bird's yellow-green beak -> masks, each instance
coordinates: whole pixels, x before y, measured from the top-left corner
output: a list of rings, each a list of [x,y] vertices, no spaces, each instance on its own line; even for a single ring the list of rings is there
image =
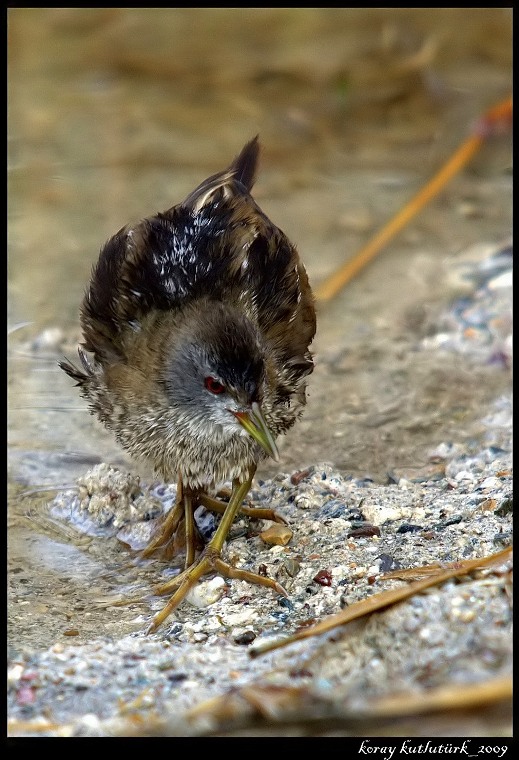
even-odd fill
[[[254,440],[258,442],[262,447],[275,461],[279,461],[279,453],[274,439],[266,423],[260,407],[258,403],[253,401],[250,412],[232,412],[242,426]]]

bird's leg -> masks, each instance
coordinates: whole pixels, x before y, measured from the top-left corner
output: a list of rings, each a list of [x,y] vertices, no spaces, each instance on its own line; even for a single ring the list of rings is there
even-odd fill
[[[244,483],[234,482],[231,498],[226,508],[217,530],[199,558],[193,565],[171,580],[155,589],[156,594],[163,595],[175,590],[172,597],[163,609],[155,615],[147,631],[149,633],[154,632],[180,603],[189,591],[203,575],[210,571],[215,570],[224,577],[235,578],[268,587],[285,596],[288,596],[282,586],[272,579],[247,571],[234,568],[220,558],[220,554],[233,521],[246,495],[250,489],[254,472],[253,471]]]
[[[286,520],[272,509],[247,507],[242,505],[237,512],[243,515],[255,519],[259,519],[270,520],[278,523],[287,524]],[[201,494],[198,501],[208,510],[219,513],[224,513],[227,506],[226,502],[221,501],[206,494]]]
[[[185,546],[186,550],[185,559],[185,569],[189,568],[194,562],[196,554],[196,528],[193,515],[194,511],[193,506],[193,493],[187,492],[183,494],[184,507],[185,529]]]
[[[180,478],[179,481],[176,501],[174,506],[165,517],[162,521],[156,534],[151,540],[143,551],[141,557],[146,558],[159,551],[165,551],[172,542],[180,522],[183,516],[184,507],[182,497],[182,486]]]
[[[179,475],[176,501],[174,506],[166,516],[155,535],[143,551],[141,556],[146,559],[155,553],[160,553],[165,560],[171,559],[182,549],[181,542],[183,537],[185,548],[185,567],[187,568],[194,562],[196,551],[196,543],[197,533],[193,515],[194,509],[193,500],[197,499],[194,493],[184,488],[181,476]]]

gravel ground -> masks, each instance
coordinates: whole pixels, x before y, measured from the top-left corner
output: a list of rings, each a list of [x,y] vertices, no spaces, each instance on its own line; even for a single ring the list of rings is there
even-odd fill
[[[385,735],[377,732],[391,730],[393,735],[432,736],[511,736],[509,704],[468,714],[430,715],[422,721],[384,725],[351,722],[351,715],[367,715],[377,699],[405,694],[418,700],[438,687],[478,688],[490,680],[512,676],[510,561],[444,584],[343,628],[252,659],[249,652],[263,642],[291,634],[378,592],[403,585],[400,580],[382,578],[383,574],[399,569],[485,557],[512,545],[512,393],[499,397],[479,414],[479,436],[432,442],[428,457],[411,480],[388,473],[386,484],[348,476],[329,463],[317,463],[302,472],[282,473],[256,484],[250,496],[253,506],[274,508],[286,518],[290,530],[264,520],[237,519],[225,551],[233,564],[276,578],[287,590],[287,600],[261,587],[216,578],[203,581],[155,635],[144,634],[151,615],[166,603],[150,593],[154,585],[178,570],[157,561],[141,562],[136,552],[146,541],[157,517],[172,504],[175,488],[148,484],[122,470],[102,464],[86,473],[72,489],[61,492],[48,506],[48,518],[67,525],[73,537],[91,537],[90,547],[114,550],[119,560],[130,546],[132,559],[120,572],[110,595],[96,601],[106,609],[106,632],[76,646],[71,639],[80,632],[72,626],[63,639],[43,651],[25,647],[11,636],[8,671],[9,735],[78,736],[149,735],[189,736],[238,734],[237,721],[248,735]],[[507,371],[511,361],[511,251],[504,246],[499,253],[470,267],[470,292],[455,301],[416,349],[435,355],[439,365],[447,353]],[[110,620],[122,609],[113,605],[126,597],[136,600],[125,605],[126,627],[120,636],[110,635]],[[228,712],[212,709],[188,712],[208,699],[228,695]],[[199,509],[196,520],[206,537],[214,528],[213,516]],[[272,693],[283,693],[286,701],[272,700]],[[233,702],[235,694],[249,697]]]

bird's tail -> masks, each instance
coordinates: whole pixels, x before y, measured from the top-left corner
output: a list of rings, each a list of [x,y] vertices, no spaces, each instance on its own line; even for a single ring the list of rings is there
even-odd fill
[[[214,202],[214,197],[217,192],[221,192],[223,198],[229,198],[235,195],[249,193],[254,183],[260,148],[257,136],[247,143],[228,168],[207,178],[191,193],[187,197],[181,205],[197,213],[210,202]]]

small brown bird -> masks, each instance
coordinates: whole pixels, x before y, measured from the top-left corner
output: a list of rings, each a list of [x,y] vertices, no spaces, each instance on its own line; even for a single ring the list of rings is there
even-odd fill
[[[186,554],[185,571],[156,590],[160,594],[174,593],[164,609],[154,617],[149,630],[156,629],[203,574],[211,571],[267,586],[286,594],[274,580],[229,565],[221,559],[221,551],[236,513],[279,520],[274,511],[242,507],[258,464],[265,456],[278,457],[275,437],[287,431],[298,418],[305,403],[306,380],[314,368],[309,346],[315,334],[315,307],[306,272],[292,243],[263,213],[251,196],[260,146],[255,137],[226,170],[209,177],[178,206],[120,230],[103,247],[81,307],[80,316],[84,340],[79,352],[82,369],[62,360],[60,367],[76,381],[90,408],[131,455],[148,460],[164,481],[178,480],[177,503],[163,521],[158,535],[143,552],[146,557],[160,549],[171,558],[173,545],[183,540]],[[192,513],[199,505],[224,514],[215,533],[196,560],[197,530]],[[229,480],[234,484],[228,503],[217,498],[218,489]]]

